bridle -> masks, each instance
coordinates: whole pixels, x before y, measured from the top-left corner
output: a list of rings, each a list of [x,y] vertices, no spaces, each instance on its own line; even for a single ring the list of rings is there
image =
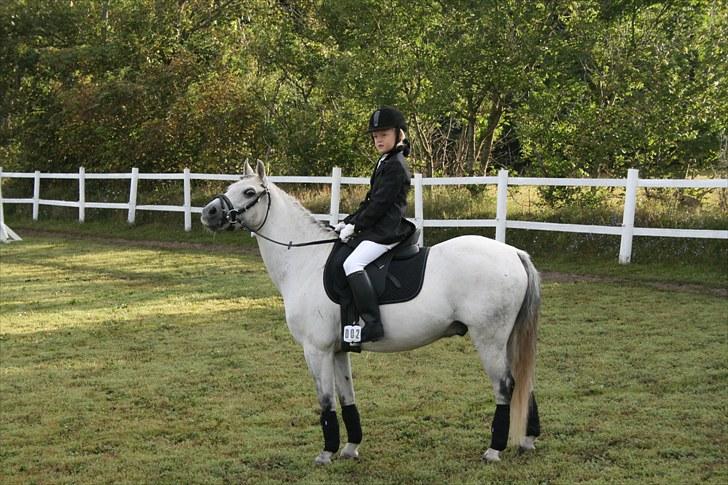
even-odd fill
[[[258,193],[253,199],[240,209],[236,209],[228,197],[224,194],[217,195],[216,199],[220,199],[222,214],[224,221],[230,224],[227,230],[233,230],[237,227],[243,228],[258,236],[275,244],[287,247],[289,250],[293,247],[301,247],[313,245],[325,244],[339,241],[339,237],[330,239],[313,241],[302,243],[294,243],[291,241],[285,243],[277,241],[259,233],[267,221],[270,212],[271,202],[270,190],[264,183],[262,186],[264,190]],[[254,229],[250,227],[243,221],[241,216],[256,205],[263,196],[267,196],[267,204],[265,216],[262,222],[258,227]]]
[[[224,220],[230,224],[228,229],[231,230],[235,229],[236,225],[256,233],[264,226],[267,220],[270,210],[271,201],[270,192],[267,186],[263,185],[262,186],[264,190],[258,193],[254,199],[253,199],[240,209],[236,209],[228,197],[224,194],[217,195],[216,198],[221,201],[223,216]],[[241,216],[257,204],[264,195],[268,195],[268,202],[265,217],[263,221],[258,228],[253,229],[248,226],[242,221]]]

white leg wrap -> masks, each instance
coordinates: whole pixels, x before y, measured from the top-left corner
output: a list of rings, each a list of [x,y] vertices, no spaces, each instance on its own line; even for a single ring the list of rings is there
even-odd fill
[[[489,448],[482,456],[481,458],[482,460],[490,463],[495,462],[500,462],[499,451],[491,448]]]
[[[328,451],[323,451],[316,457],[315,462],[315,464],[320,465],[326,465],[331,464],[332,460],[333,453]]]
[[[358,459],[359,457],[358,448],[359,444],[350,443],[346,443],[346,444],[340,453],[340,458],[345,459]]]

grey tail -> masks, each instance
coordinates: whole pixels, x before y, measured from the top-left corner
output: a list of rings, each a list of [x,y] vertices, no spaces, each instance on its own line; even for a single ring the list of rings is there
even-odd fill
[[[526,252],[518,250],[518,255],[526,271],[528,280],[526,292],[509,340],[508,350],[511,367],[511,371],[515,384],[511,400],[509,442],[518,446],[525,435],[529,406],[530,396],[534,386],[537,332],[540,302],[540,277],[529,256]]]

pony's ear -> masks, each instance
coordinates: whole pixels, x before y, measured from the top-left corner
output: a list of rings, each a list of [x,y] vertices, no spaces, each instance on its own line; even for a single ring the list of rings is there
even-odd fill
[[[246,176],[250,175],[254,175],[255,172],[253,170],[247,159],[246,158],[245,166],[245,170],[244,175]]]
[[[260,179],[264,181],[266,177],[265,169],[265,165],[264,164],[261,160],[257,160],[257,174]]]

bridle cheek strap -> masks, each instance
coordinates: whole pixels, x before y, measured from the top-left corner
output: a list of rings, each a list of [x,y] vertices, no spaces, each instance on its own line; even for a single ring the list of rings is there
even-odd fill
[[[230,225],[227,230],[233,230],[236,224],[255,233],[260,230],[266,222],[270,211],[270,206],[271,200],[270,195],[268,198],[268,205],[265,217],[263,221],[257,229],[252,229],[240,220],[240,216],[257,204],[264,195],[269,195],[269,191],[267,187],[263,186],[264,190],[257,194],[257,196],[240,209],[235,209],[233,204],[227,196],[223,194],[221,194],[215,197],[220,200],[223,207],[223,212],[225,219]]]

